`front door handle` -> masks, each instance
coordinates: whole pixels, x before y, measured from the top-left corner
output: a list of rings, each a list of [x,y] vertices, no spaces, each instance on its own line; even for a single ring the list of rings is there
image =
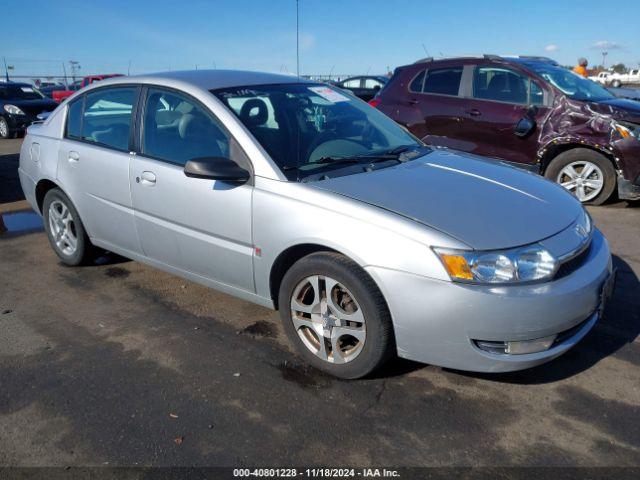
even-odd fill
[[[143,171],[141,174],[140,179],[140,183],[144,186],[154,186],[156,183],[156,176],[153,172],[147,171]]]
[[[474,109],[467,110],[466,113],[467,113],[471,116],[478,116],[482,115],[480,111],[479,110],[474,108]]]
[[[71,163],[75,163],[79,162],[80,157],[78,152],[74,151],[69,151],[68,156],[68,162]]]

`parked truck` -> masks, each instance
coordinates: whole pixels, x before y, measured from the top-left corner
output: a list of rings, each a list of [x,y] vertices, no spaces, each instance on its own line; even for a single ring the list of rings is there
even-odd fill
[[[52,91],[52,99],[58,103],[60,103],[65,99],[72,95],[75,91],[88,85],[94,82],[113,77],[124,76],[121,74],[106,74],[102,75],[92,75],[84,77],[79,85],[75,82],[72,87],[65,90]]]
[[[613,87],[619,88],[624,85],[640,85],[640,69],[631,69],[626,73],[612,73],[609,78],[609,84]]]

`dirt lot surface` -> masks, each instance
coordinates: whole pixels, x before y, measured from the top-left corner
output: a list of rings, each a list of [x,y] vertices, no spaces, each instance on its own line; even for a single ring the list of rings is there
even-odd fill
[[[574,350],[547,365],[514,374],[488,375],[469,374],[397,360],[371,380],[337,381],[305,367],[287,346],[277,314],[114,255],[102,259],[99,265],[71,269],[61,265],[49,246],[38,216],[10,213],[26,209],[16,172],[20,140],[0,141],[0,209],[7,231],[0,236],[0,465],[113,465],[470,465],[565,465],[640,466],[640,208],[621,203],[590,210],[609,240],[620,273],[617,290],[605,317]]]

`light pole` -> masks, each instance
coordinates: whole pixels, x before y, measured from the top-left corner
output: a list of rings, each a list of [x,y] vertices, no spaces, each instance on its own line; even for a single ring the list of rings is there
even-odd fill
[[[299,60],[299,0],[296,0],[296,71],[298,79],[300,77]]]
[[[605,60],[608,53],[607,51],[602,51],[602,65],[604,70],[605,64]]]
[[[76,74],[81,68],[81,67],[78,61],[71,60],[69,61],[71,68],[72,80],[75,84],[76,78]]]

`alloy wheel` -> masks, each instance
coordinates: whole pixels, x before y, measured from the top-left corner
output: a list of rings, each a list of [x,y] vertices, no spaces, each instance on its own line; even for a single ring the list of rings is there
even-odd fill
[[[64,255],[71,256],[76,252],[78,244],[77,233],[75,222],[71,213],[67,206],[60,200],[54,200],[49,207],[49,224],[52,236],[57,247]]]
[[[596,164],[586,161],[579,161],[568,164],[560,171],[556,180],[558,183],[571,192],[582,202],[586,202],[592,200],[598,196],[604,187],[604,176],[602,171]]]
[[[6,122],[7,121],[2,118],[0,118],[0,138],[4,138],[8,137],[8,126]]]
[[[321,275],[315,275],[304,278],[295,288],[291,300],[291,310],[294,327],[300,339],[307,349],[324,361],[335,364],[341,364],[353,361],[362,351],[366,338],[366,328],[364,314],[353,294],[342,284],[330,277]]]

